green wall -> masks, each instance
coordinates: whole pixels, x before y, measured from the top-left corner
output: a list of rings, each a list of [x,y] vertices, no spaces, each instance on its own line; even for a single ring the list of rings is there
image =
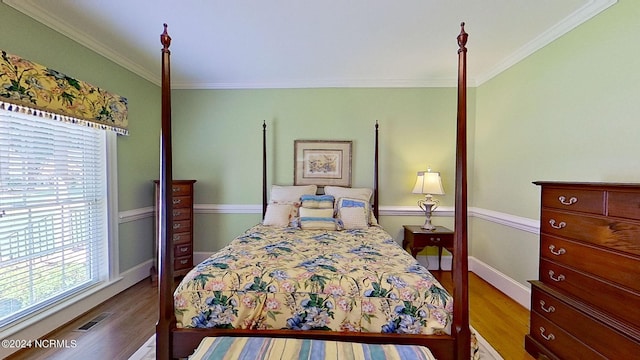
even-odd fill
[[[4,4],[0,2],[0,22],[2,30],[0,34],[0,49],[46,66],[128,98],[129,104],[129,126],[130,136],[118,136],[118,199],[120,211],[133,210],[153,205],[153,188],[150,180],[158,177],[158,148],[160,109],[160,92],[159,87],[125,69]],[[121,224],[119,234],[120,270],[124,271],[152,258],[153,250],[153,221],[145,220],[125,224]]]
[[[442,174],[446,195],[439,197],[443,206],[452,206],[455,165],[456,89],[452,88],[330,88],[324,89],[216,90],[174,90],[172,94],[173,122],[174,178],[195,179],[195,204],[260,204],[262,177],[262,122],[267,122],[269,177],[270,184],[288,185],[293,183],[294,140],[353,140],[353,187],[371,187],[373,183],[374,126],[377,119],[380,127],[380,202],[381,206],[414,205],[420,196],[411,194],[417,171],[426,169],[428,165]],[[259,222],[261,214],[198,214],[195,220],[195,251],[216,251],[249,226]],[[411,217],[403,223],[421,224],[424,219]],[[470,109],[474,107],[474,89],[469,89]],[[393,235],[399,232],[396,223],[389,230]],[[385,226],[385,219],[381,217],[380,222]],[[454,52],[452,62],[458,57]]]
[[[640,102],[638,98],[640,94],[640,43],[636,35],[640,32],[640,1],[621,0],[615,5],[479,87],[477,93],[473,188],[470,192],[473,206],[532,219],[539,219],[540,189],[531,182],[538,180],[640,182]],[[537,278],[538,239],[535,235],[474,219],[472,230],[472,255],[522,283]],[[470,36],[469,47],[474,43]]]

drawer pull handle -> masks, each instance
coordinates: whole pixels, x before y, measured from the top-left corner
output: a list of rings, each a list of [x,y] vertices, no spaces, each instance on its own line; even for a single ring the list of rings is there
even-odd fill
[[[541,300],[540,301],[540,306],[543,311],[548,313],[552,313],[555,312],[555,307],[553,306],[547,306],[549,307],[545,308],[545,301]]]
[[[548,341],[550,341],[555,340],[555,336],[551,333],[548,334],[550,335],[545,335],[545,333],[546,329],[543,327],[541,327],[539,328],[541,337]]]
[[[182,226],[181,225],[180,223],[175,223],[177,224],[173,224],[173,229],[178,229]]]
[[[562,229],[563,228],[567,225],[566,223],[562,221],[560,222],[556,225],[556,221],[555,219],[551,219],[550,221],[549,219],[549,224],[550,224],[552,228],[558,229]]]
[[[550,245],[549,248],[550,252],[554,255],[558,256],[562,255],[566,253],[566,251],[564,248],[560,248],[557,250],[555,250],[555,246],[554,245]]]
[[[182,212],[179,210],[174,210],[173,212],[173,216],[180,216]]]
[[[574,204],[579,200],[575,197],[570,197],[568,201],[565,196],[561,196],[557,199],[559,200],[561,204],[569,206]]]
[[[173,205],[179,204],[181,203],[181,199],[173,199],[172,203],[175,204]]]
[[[188,247],[181,247],[180,250],[181,254],[182,253],[188,252]]]
[[[188,263],[188,260],[184,259],[186,260],[182,260],[179,262],[183,265]]]
[[[178,192],[180,191],[180,187],[173,187],[172,190],[174,192]]]
[[[560,282],[565,280],[565,276],[562,274],[560,274],[556,277],[554,277],[555,274],[553,270],[549,270],[548,274],[550,279],[556,282]]]
[[[430,238],[431,242],[436,243],[441,241],[441,239],[439,238],[431,238],[431,240]]]
[[[181,239],[181,235],[177,234],[178,235],[174,235],[173,238],[174,241],[177,241]]]

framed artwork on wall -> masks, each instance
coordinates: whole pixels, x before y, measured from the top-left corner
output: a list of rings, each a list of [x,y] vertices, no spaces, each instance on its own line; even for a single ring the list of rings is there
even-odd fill
[[[301,140],[294,140],[294,185],[342,186],[351,187],[351,175],[352,141]]]

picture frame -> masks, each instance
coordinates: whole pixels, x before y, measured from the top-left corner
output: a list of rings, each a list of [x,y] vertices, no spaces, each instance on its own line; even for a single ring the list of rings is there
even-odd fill
[[[340,186],[351,187],[352,157],[352,141],[303,140],[294,140],[294,185]]]

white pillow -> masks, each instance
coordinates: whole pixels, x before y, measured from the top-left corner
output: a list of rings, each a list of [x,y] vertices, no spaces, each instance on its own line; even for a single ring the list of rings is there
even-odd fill
[[[366,209],[359,207],[342,207],[339,211],[339,217],[342,222],[344,229],[364,229],[368,227],[368,223],[366,213]]]
[[[272,185],[270,195],[270,202],[300,202],[301,195],[315,195],[317,190],[317,185],[292,186],[288,186]]]
[[[318,209],[312,208],[300,207],[299,210],[299,215],[302,219],[302,217],[308,218],[306,217],[319,218],[332,218],[333,216],[333,212],[334,212],[333,208],[327,209]]]
[[[341,198],[336,204],[336,208],[337,208],[336,212],[341,219],[341,210],[345,208],[357,208],[364,214],[367,225],[371,222],[370,215],[370,206],[369,202],[360,199],[348,198]]]
[[[285,227],[289,225],[293,206],[288,204],[268,204],[263,222],[264,225]]]
[[[328,195],[333,195],[337,201],[341,198],[351,198],[358,199],[370,202],[373,192],[372,188],[351,188],[331,186],[324,186],[324,193]]]

